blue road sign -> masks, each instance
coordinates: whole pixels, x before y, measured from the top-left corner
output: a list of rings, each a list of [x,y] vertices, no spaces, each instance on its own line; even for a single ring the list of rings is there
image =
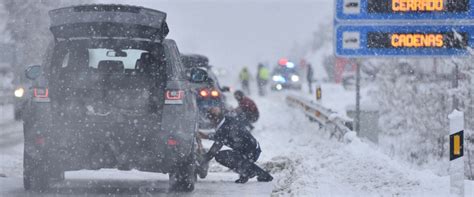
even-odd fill
[[[340,22],[351,20],[458,20],[462,19],[467,20],[474,20],[474,2],[469,2],[472,0],[336,0],[336,20]]]
[[[368,25],[342,25],[336,26],[335,34],[336,56],[355,57],[372,57],[377,56],[381,57],[388,56],[409,56],[413,57],[420,56],[430,56],[434,57],[445,56],[465,56],[470,55],[469,50],[474,48],[474,25],[382,25],[378,26]]]

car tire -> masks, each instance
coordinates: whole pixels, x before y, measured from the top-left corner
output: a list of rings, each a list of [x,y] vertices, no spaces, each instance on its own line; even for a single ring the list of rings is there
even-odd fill
[[[29,155],[25,152],[24,151],[24,157],[23,164],[24,168],[23,175],[24,190],[43,191],[47,189],[48,189],[49,185],[48,174],[46,171],[44,164],[42,164],[43,162],[34,159]]]
[[[170,189],[171,191],[180,192],[190,192],[194,190],[194,186],[196,181],[196,174],[195,169],[194,158],[192,158],[191,161],[184,162],[180,164],[179,164],[174,168],[172,172],[169,173],[169,179]]]
[[[24,153],[24,162],[23,181],[25,190],[29,190],[41,192],[45,191],[49,189],[51,183],[64,180],[65,179],[64,175],[64,171],[61,170],[54,165],[52,165],[45,161],[39,161],[34,159],[25,152]]]
[[[50,184],[54,182],[61,181],[65,179],[64,172],[57,163],[48,159],[47,155],[41,155],[41,159],[33,158],[26,150],[33,151],[35,145],[31,144],[31,140],[28,140],[25,136],[25,141],[23,157],[23,177],[24,189],[27,190],[37,191],[41,192],[49,189]],[[24,123],[24,129],[28,131],[30,124]],[[38,151],[36,154],[40,154]],[[25,132],[25,134],[29,132]]]

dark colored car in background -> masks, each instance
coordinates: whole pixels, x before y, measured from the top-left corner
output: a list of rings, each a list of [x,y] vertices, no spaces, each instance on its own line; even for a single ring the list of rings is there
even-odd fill
[[[28,82],[25,82],[21,83],[16,83],[18,84],[14,85],[13,96],[14,116],[14,119],[17,120],[22,120],[23,112],[25,108],[27,103],[27,99],[29,96],[29,92],[27,91],[31,84]]]
[[[25,97],[28,97],[24,94],[28,91],[25,91],[25,88],[28,88],[24,85],[16,85],[13,93],[14,97],[13,101],[14,107],[14,119],[17,120],[21,120],[22,118],[22,114],[25,107],[27,101],[26,101]]]
[[[207,73],[199,69],[191,69],[188,74],[180,61],[180,54],[174,40],[164,39],[168,33],[165,12],[140,7],[121,5],[80,5],[50,11],[51,28],[54,38],[43,65],[39,66],[30,66],[24,73],[33,82],[24,115],[24,186],[26,190],[45,190],[55,181],[63,180],[65,171],[86,169],[117,168],[121,170],[137,169],[141,171],[169,173],[171,191],[193,191],[196,178],[195,167],[196,136],[199,115],[194,90],[191,83],[203,82],[207,77]]]
[[[205,70],[208,74],[208,77],[205,82],[201,83],[195,83],[193,85],[197,92],[197,101],[200,113],[200,128],[205,129],[211,129],[210,122],[206,117],[206,114],[209,108],[214,107],[218,107],[225,110],[229,107],[226,102],[226,98],[223,92],[228,92],[230,88],[226,87],[221,87],[217,78],[212,69],[212,66],[209,65],[209,60],[206,56],[195,54],[182,54],[181,59],[183,63],[187,69],[198,68]]]

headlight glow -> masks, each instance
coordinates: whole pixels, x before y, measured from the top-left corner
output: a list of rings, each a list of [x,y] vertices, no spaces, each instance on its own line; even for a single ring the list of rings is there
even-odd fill
[[[298,82],[300,80],[299,76],[295,75],[293,75],[292,74],[291,79],[293,82]]]
[[[275,75],[272,77],[273,81],[278,82],[284,82],[282,83],[286,82],[285,78],[283,76],[279,75]]]
[[[294,68],[295,66],[295,64],[291,62],[287,62],[286,65],[288,68]]]
[[[25,92],[23,88],[17,88],[14,92],[14,96],[20,98],[24,96],[24,92]]]
[[[277,84],[276,87],[277,90],[282,90],[283,86],[281,84]]]

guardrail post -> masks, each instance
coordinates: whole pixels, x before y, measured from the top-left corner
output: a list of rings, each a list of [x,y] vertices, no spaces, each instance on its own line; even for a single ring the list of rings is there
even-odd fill
[[[464,153],[464,113],[455,109],[448,117],[450,122],[450,136],[449,142],[450,146],[449,150],[450,162],[449,170],[450,176],[450,192],[451,196],[464,196],[464,161],[463,157]]]

